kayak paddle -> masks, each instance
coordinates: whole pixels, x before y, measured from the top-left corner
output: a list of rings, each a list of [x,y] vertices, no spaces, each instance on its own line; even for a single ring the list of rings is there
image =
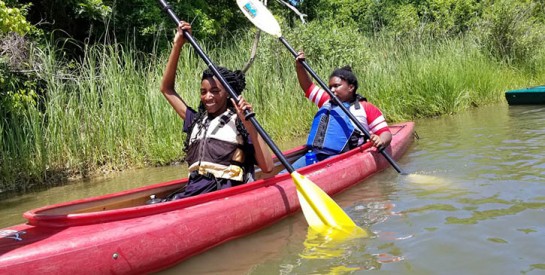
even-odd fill
[[[293,167],[261,126],[257,121],[253,113],[245,109],[245,119],[250,121],[264,140],[289,172],[296,186],[301,206],[305,217],[310,227],[318,232],[325,232],[333,228],[344,232],[357,234],[359,236],[368,236],[367,232],[361,228],[357,226],[354,222],[327,194],[314,183],[304,176],[295,171]],[[230,96],[238,103],[237,95],[220,73],[210,59],[204,52],[189,32],[184,31],[183,35],[190,43],[198,54],[208,66],[215,76],[222,84],[226,89]],[[177,25],[180,21],[174,13],[168,3],[164,0],[158,0],[160,5]]]
[[[237,4],[246,17],[259,29],[276,37],[282,42],[293,55],[295,57],[297,57],[297,53],[288,43],[281,33],[281,29],[277,21],[269,10],[258,0],[237,0]],[[357,119],[342,103],[333,93],[329,88],[310,67],[304,60],[300,60],[303,66],[329,95],[331,100],[337,104],[349,117],[364,134],[367,138],[371,136],[369,132]],[[403,175],[407,175],[384,149],[386,148],[380,148],[379,151],[395,169],[399,173]]]

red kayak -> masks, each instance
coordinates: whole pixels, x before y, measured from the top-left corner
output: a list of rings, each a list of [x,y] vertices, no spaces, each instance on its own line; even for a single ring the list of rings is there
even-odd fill
[[[166,197],[185,185],[187,179],[171,181],[111,194],[38,208],[23,214],[29,222],[0,230],[0,274],[135,274],[155,272],[172,266],[188,258],[229,240],[249,234],[272,224],[298,211],[300,207],[295,185],[288,173],[276,175],[283,167],[278,163],[274,173],[259,175],[260,179],[240,186],[184,199],[153,204],[146,204],[152,194],[160,198]],[[335,194],[390,166],[388,162],[376,149],[365,144],[348,152],[298,170],[300,174],[304,175],[330,195]],[[413,140],[414,122],[408,122],[391,126],[394,136],[388,151],[395,160],[401,157]],[[306,152],[303,146],[284,152],[290,162]]]

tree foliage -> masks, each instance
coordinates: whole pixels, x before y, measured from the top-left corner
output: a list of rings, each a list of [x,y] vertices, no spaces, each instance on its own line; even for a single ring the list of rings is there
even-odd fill
[[[515,2],[504,0],[499,0],[483,9],[483,19],[480,23],[479,27],[480,31],[479,34],[483,43],[484,47],[493,57],[513,63],[527,62],[533,58],[534,54],[543,43],[545,36],[543,32],[543,21],[545,18],[543,11],[544,6],[534,2],[526,1]]]
[[[28,63],[27,60],[26,49],[28,45],[22,37],[26,34],[36,32],[36,28],[27,21],[25,17],[30,4],[24,5],[19,5],[19,7],[11,6],[12,3],[6,2],[0,0],[0,107],[3,111],[0,114],[17,114],[28,105],[36,104],[36,95],[35,91],[36,81],[18,72],[26,67]]]
[[[430,36],[439,38],[454,37],[464,35],[473,35],[478,38],[484,49],[497,59],[510,62],[524,61],[531,57],[544,38],[542,30],[545,26],[545,2],[536,0],[395,0],[387,1],[365,0],[317,0],[315,1],[303,1],[300,9],[308,15],[309,22],[319,21],[324,28],[335,29],[331,26],[349,28],[354,31],[372,35],[380,33],[411,40]],[[316,40],[328,39],[323,37]]]
[[[309,21],[318,20],[336,23],[342,25],[356,26],[361,32],[376,32],[384,30],[389,30],[395,32],[404,32],[412,27],[435,34],[457,35],[468,31],[476,26],[482,19],[487,10],[495,9],[495,14],[499,16],[497,6],[507,6],[516,7],[521,5],[525,6],[532,5],[531,17],[542,22],[545,21],[544,5],[543,1],[519,0],[506,1],[502,0],[397,0],[386,1],[365,0],[318,0],[314,1],[303,1],[300,9],[308,15]]]
[[[418,39],[422,36],[445,37],[472,34],[476,36],[485,50],[496,59],[512,62],[529,59],[544,38],[541,30],[545,24],[545,6],[543,1],[533,0],[394,0],[388,1],[366,0],[307,0],[303,1],[288,1],[305,14],[308,22],[304,29],[293,28],[298,40],[310,53],[314,52],[318,56],[337,56],[341,61],[353,45],[347,34],[354,32],[374,35],[381,32],[402,39]],[[75,60],[79,59],[84,45],[96,43],[130,43],[132,48],[145,52],[167,49],[174,31],[174,24],[155,1],[141,0],[123,1],[109,0],[0,0],[0,93],[31,94],[39,80],[28,74],[21,74],[21,71],[32,71],[33,66],[29,52],[30,46],[44,37],[50,37],[58,41],[71,41],[62,45],[66,55]],[[216,41],[231,37],[234,33],[251,25],[244,17],[232,0],[169,0],[169,4],[180,19],[191,22],[193,26],[193,35],[200,40]],[[276,15],[280,22],[290,28],[298,26],[299,19],[292,11],[274,1],[269,1],[269,9]]]
[[[128,40],[139,49],[147,51],[152,50],[158,33],[165,29],[174,29],[174,25],[166,14],[162,12],[156,1],[135,0],[129,1],[105,0],[55,0],[27,1],[21,0],[16,2],[27,2],[33,4],[28,13],[28,20],[34,24],[39,24],[40,28],[48,32],[62,30],[62,32],[55,32],[56,38],[70,38],[76,41],[85,41],[93,43],[95,41],[124,41]],[[237,6],[231,1],[224,0],[216,1],[199,0],[195,1],[185,0],[173,0],[168,2],[174,11],[181,20],[192,22],[195,31],[194,36],[200,39],[208,38],[212,39],[217,38],[232,26],[244,25],[245,21]]]
[[[23,34],[31,31],[32,26],[25,18],[28,5],[21,8],[12,7],[8,7],[5,2],[0,0],[0,34],[6,34],[12,32]]]

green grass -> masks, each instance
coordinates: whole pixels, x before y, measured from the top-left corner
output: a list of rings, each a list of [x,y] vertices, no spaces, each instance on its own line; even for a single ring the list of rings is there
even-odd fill
[[[182,121],[158,91],[168,52],[158,55],[144,55],[118,45],[88,47],[81,62],[61,63],[54,46],[49,46],[34,54],[42,65],[41,78],[45,80],[47,95],[41,99],[41,107],[27,106],[21,114],[2,112],[3,119],[0,123],[0,190],[21,190],[60,183],[72,177],[88,177],[94,174],[143,166],[164,165],[181,160],[183,143]],[[381,108],[390,122],[458,113],[473,107],[503,102],[506,89],[536,85],[545,83],[545,56],[543,48],[528,63],[514,67],[495,60],[484,52],[478,42],[470,37],[435,40],[425,38],[417,41],[403,42],[391,37],[371,37],[350,37],[353,45],[350,51],[321,50],[319,58],[312,55],[316,50],[307,51],[307,61],[325,82],[333,67],[350,64],[360,80],[359,93]],[[306,134],[316,109],[304,96],[297,83],[292,56],[276,39],[263,35],[257,58],[247,74],[247,89],[244,93],[245,98],[253,104],[258,120],[271,137],[278,143]],[[176,85],[177,90],[190,106],[197,107],[199,98],[200,75],[206,66],[186,44],[180,61]],[[236,43],[224,43],[219,47],[209,44],[201,44],[215,64],[238,70],[247,62],[252,41],[251,34],[233,38]],[[305,45],[304,36],[293,35],[287,38],[295,45]]]

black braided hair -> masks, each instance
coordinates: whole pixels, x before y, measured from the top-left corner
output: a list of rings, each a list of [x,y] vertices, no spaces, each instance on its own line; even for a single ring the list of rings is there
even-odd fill
[[[232,71],[224,67],[216,66],[217,70],[237,95],[240,95],[245,88],[246,84],[245,75],[241,70]],[[198,108],[198,112],[191,123],[184,144],[184,152],[187,153],[192,132],[195,127],[195,124],[203,119],[203,117],[207,115],[205,107],[201,101]],[[245,145],[248,140],[248,133],[244,127],[241,120],[237,117],[236,123],[237,131],[242,135]],[[203,71],[201,81],[215,76],[211,69],[207,69]],[[229,95],[227,102],[227,107],[235,113],[237,112],[231,101]]]
[[[246,84],[245,75],[242,71],[238,70],[232,71],[224,67],[218,66],[217,70],[237,95],[240,95],[245,88]],[[211,69],[206,69],[202,75],[201,81],[215,76]],[[227,101],[228,106],[233,106],[230,100]]]
[[[352,71],[352,69],[350,66],[346,65],[346,66],[339,68],[335,69],[331,74],[329,78],[335,77],[339,77],[340,79],[344,80],[349,84],[354,86],[354,94],[356,94],[358,87],[358,82],[357,78]]]

